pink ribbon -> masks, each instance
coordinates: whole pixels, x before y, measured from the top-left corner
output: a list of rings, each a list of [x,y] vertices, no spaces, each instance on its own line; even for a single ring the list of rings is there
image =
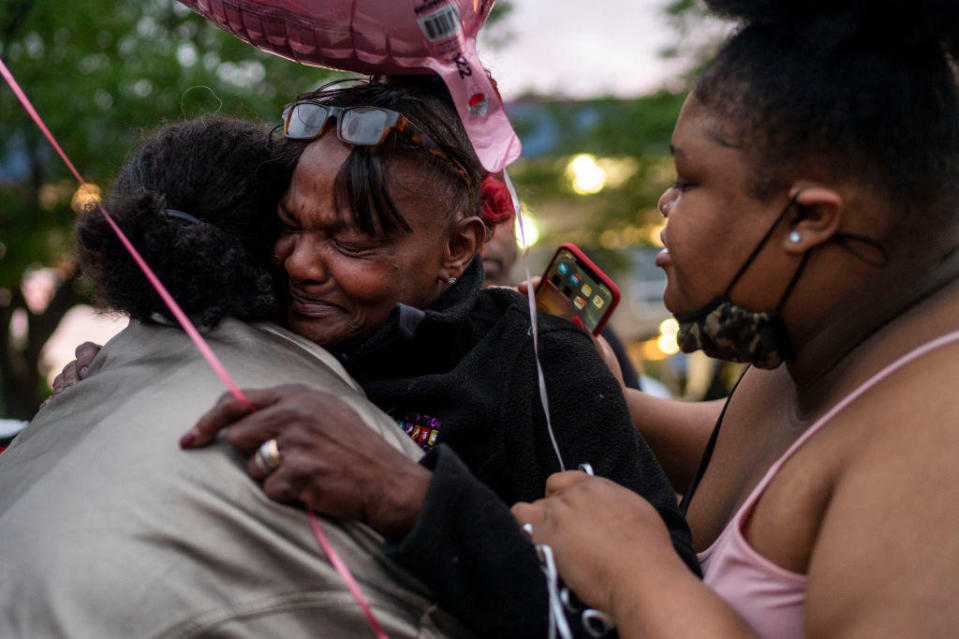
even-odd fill
[[[343,578],[349,590],[363,611],[371,628],[378,639],[388,639],[387,635],[372,613],[372,609],[352,575],[342,560],[334,550],[322,529],[319,521],[315,513],[309,512],[309,519],[315,535],[319,543],[327,555],[330,562]]]
[[[216,374],[234,397],[253,413],[256,409],[233,381],[220,361],[194,325],[127,237],[98,200],[96,204],[98,209],[183,329]],[[363,611],[377,639],[389,639],[373,615],[371,608],[348,568],[332,547],[322,530],[316,516],[311,512],[309,516],[311,526],[320,545],[331,563],[343,579],[351,593]],[[0,73],[30,116],[82,187],[87,188],[87,184],[49,130],[9,70],[0,57]]]

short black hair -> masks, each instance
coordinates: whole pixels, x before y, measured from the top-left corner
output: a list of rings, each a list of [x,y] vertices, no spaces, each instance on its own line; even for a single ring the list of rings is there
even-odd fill
[[[392,132],[383,144],[375,147],[354,147],[335,178],[334,203],[337,210],[348,208],[351,212],[353,225],[372,236],[378,228],[387,233],[400,229],[407,232],[412,229],[396,207],[388,187],[390,159],[414,159],[421,164],[435,186],[437,203],[443,208],[437,213],[451,219],[459,213],[464,217],[480,214],[480,186],[484,172],[444,83],[436,75],[400,75],[365,80],[357,79],[347,86],[338,81],[297,97],[332,106],[378,106],[399,112],[411,122],[416,130],[432,138],[446,156],[466,172],[466,180],[451,163],[410,142],[406,136]],[[288,140],[279,129],[274,132],[278,154],[292,169],[311,140]]]
[[[959,3],[931,0],[705,0],[714,12],[741,20],[742,24],[707,67],[694,89],[694,96],[728,125],[735,143],[748,151],[760,177],[752,187],[753,195],[763,200],[786,185],[787,175],[804,166],[819,166],[836,176],[858,179],[903,211],[922,211],[925,218],[951,216],[959,203],[959,95],[956,84],[955,55],[959,41]]]
[[[224,117],[206,117],[163,126],[143,141],[126,162],[103,204],[184,310],[198,322],[209,327],[228,315],[247,320],[270,319],[277,313],[278,298],[272,249],[278,230],[276,207],[289,183],[290,171],[273,157],[268,126]],[[98,210],[86,212],[76,224],[75,235],[81,270],[93,281],[95,302],[143,321],[157,313],[172,317]],[[194,222],[166,213],[167,208],[181,211],[199,221]]]

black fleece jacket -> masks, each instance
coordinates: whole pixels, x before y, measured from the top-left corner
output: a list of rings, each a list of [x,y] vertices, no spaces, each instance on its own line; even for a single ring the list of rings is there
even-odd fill
[[[483,637],[547,637],[547,589],[533,546],[522,535],[507,506],[519,501],[530,501],[543,497],[547,476],[561,469],[551,446],[540,401],[527,302],[521,295],[506,289],[480,290],[482,267],[477,259],[432,310],[422,311],[399,304],[385,324],[355,352],[342,358],[348,370],[365,390],[370,400],[397,420],[428,452],[422,463],[434,472],[424,505],[413,530],[403,538],[388,540],[386,553],[432,588],[441,604]],[[585,333],[567,320],[539,315],[539,349],[547,387],[552,424],[567,470],[588,461],[597,473],[637,492],[652,502],[666,522],[679,555],[699,574],[687,527],[660,466],[633,427],[620,389]],[[583,632],[578,620],[570,620],[578,636]]]

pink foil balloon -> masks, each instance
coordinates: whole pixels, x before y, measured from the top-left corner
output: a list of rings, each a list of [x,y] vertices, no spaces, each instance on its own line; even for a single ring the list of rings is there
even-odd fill
[[[487,170],[496,173],[519,156],[522,147],[506,116],[501,99],[476,54],[476,35],[492,7],[493,0],[179,0],[184,4],[232,34],[262,50],[308,65],[328,67],[367,74],[409,74],[433,72],[441,76],[447,85],[479,158]]]

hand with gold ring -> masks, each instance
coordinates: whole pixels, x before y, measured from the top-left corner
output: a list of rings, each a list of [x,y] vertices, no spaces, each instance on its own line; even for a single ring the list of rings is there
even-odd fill
[[[253,457],[252,462],[255,467],[265,476],[270,474],[280,465],[282,460],[276,438],[271,438],[258,447]]]
[[[181,438],[181,447],[186,449],[209,444],[221,430],[227,443],[251,457],[247,469],[251,476],[263,482],[263,490],[269,498],[282,502],[298,502],[317,512],[339,518],[362,521],[384,535],[402,536],[412,529],[423,503],[433,473],[393,447],[368,426],[345,401],[335,395],[300,385],[287,385],[265,389],[242,391],[257,410],[253,413],[227,393]]]

